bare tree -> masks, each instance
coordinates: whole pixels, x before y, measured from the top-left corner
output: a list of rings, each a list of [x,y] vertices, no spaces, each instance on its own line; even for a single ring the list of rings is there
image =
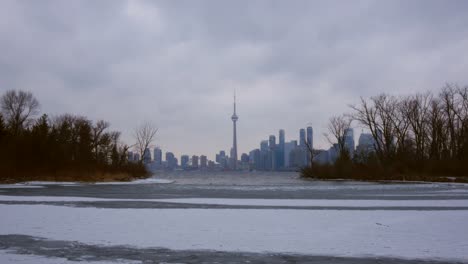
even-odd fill
[[[361,97],[361,101],[359,105],[352,105],[350,106],[354,111],[353,119],[357,121],[362,125],[368,129],[371,133],[374,140],[374,147],[379,158],[382,160],[384,156],[384,149],[383,145],[381,127],[378,120],[377,110],[372,101],[370,102]]]
[[[134,132],[134,136],[136,141],[135,147],[139,153],[140,155],[140,163],[143,163],[143,159],[145,152],[146,149],[151,145],[155,138],[155,136],[158,130],[153,124],[149,122],[145,122],[140,126],[136,128]]]
[[[31,92],[9,90],[1,97],[0,102],[1,109],[9,127],[10,127],[14,134],[18,133],[32,122],[31,118],[38,113],[39,109],[39,103],[36,99]]]
[[[329,134],[326,133],[325,136],[330,143],[331,144],[337,144],[340,155],[344,155],[347,151],[345,143],[346,135],[347,132],[350,128],[352,119],[351,119],[344,115],[334,116],[330,118],[328,126],[328,130]]]
[[[406,98],[402,101],[401,112],[405,116],[410,128],[415,147],[416,147],[416,157],[420,160],[424,159],[427,153],[428,141],[429,137],[428,133],[429,131],[428,127],[430,123],[430,119],[429,115],[431,103],[433,99],[433,97],[431,93],[428,92],[423,94],[419,93],[413,96]]]
[[[99,159],[99,155],[101,151],[101,146],[108,145],[107,142],[108,144],[110,140],[110,136],[107,132],[106,134],[105,131],[110,125],[107,121],[99,120],[92,128],[92,139],[91,137],[92,147],[94,152],[95,158],[97,161]]]
[[[376,153],[381,161],[393,158],[396,153],[397,146],[402,146],[405,142],[407,135],[409,126],[407,120],[401,113],[400,106],[401,108],[400,102],[397,98],[388,96],[386,94],[382,94],[375,97],[371,97],[369,101],[362,98],[360,105],[350,107],[356,112],[353,115],[353,119],[357,121],[369,129],[374,139]]]

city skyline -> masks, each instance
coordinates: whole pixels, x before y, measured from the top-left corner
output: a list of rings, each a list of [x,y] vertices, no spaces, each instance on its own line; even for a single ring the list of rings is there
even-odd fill
[[[63,113],[74,113],[95,120],[103,119],[110,122],[111,128],[122,132],[123,141],[131,145],[133,129],[148,120],[160,128],[154,145],[172,150],[176,156],[187,153],[212,155],[222,149],[229,151],[232,145],[232,91],[237,90],[238,113],[242,118],[237,124],[238,147],[239,153],[252,149],[266,136],[282,128],[286,131],[286,141],[296,138],[296,131],[312,122],[315,132],[314,144],[319,148],[328,148],[329,144],[323,136],[329,117],[349,111],[348,105],[358,102],[360,96],[367,97],[384,92],[398,96],[420,91],[436,91],[447,83],[468,84],[468,77],[464,71],[468,55],[465,51],[468,38],[467,1],[361,1],[357,2],[313,1],[278,2],[274,1],[225,2],[209,1],[198,3],[170,1],[110,1],[90,2],[10,1],[6,0],[0,11],[0,47],[3,55],[0,61],[1,93],[11,89],[31,91],[42,104],[41,112],[53,117]]]

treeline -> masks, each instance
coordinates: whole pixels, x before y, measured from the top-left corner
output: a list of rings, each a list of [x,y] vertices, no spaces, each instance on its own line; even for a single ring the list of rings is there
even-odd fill
[[[467,181],[468,171],[468,87],[447,84],[437,93],[425,92],[400,97],[383,94],[368,98],[361,98],[360,103],[350,107],[352,112],[331,119],[329,128],[339,148],[339,155],[337,161],[332,165],[325,165],[313,164],[312,168],[303,169],[303,175],[307,177],[332,178],[347,178],[371,180],[417,180],[440,181]],[[345,146],[346,128],[350,126],[352,121],[369,131],[373,139],[372,151],[362,152],[358,151],[351,155]]]
[[[84,117],[66,114],[51,119],[45,114],[35,119],[39,112],[39,103],[30,92],[11,90],[2,95],[0,99],[1,112],[0,117],[0,182],[14,182],[32,180],[84,181],[126,180],[147,176],[147,171],[141,163],[128,163],[127,158],[127,151],[129,147],[119,142],[120,132],[109,130],[109,123],[104,121],[93,122]]]

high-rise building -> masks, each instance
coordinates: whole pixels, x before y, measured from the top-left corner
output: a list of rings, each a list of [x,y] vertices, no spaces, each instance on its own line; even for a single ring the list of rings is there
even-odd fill
[[[149,148],[146,148],[143,155],[143,161],[146,165],[147,164],[151,163],[151,153]]]
[[[355,149],[354,134],[354,130],[351,128],[349,128],[345,130],[345,137],[344,139],[345,147],[349,154],[351,158],[353,157]]]
[[[249,159],[250,169],[260,170],[263,168],[259,165],[261,165],[260,156],[260,150],[258,149],[256,149],[249,152]]]
[[[279,132],[279,141],[276,153],[276,161],[277,169],[281,169],[285,167],[284,163],[285,153],[285,133],[284,129],[280,129]]]
[[[306,137],[305,129],[300,129],[299,138],[300,141],[299,142],[300,147],[305,147],[305,143]]]
[[[181,158],[181,165],[182,169],[187,169],[189,166],[189,156],[187,155],[182,155]]]
[[[362,155],[367,155],[370,153],[375,151],[375,141],[371,133],[361,133],[361,134],[358,141],[358,145],[356,149],[356,152]]]
[[[207,168],[207,156],[203,155],[201,155],[200,158],[200,167],[203,168]]]
[[[297,149],[297,140],[292,140],[292,141],[285,143],[284,152],[284,163],[285,167],[293,167],[290,163],[290,154],[296,147]]]
[[[177,160],[172,152],[166,152],[165,157],[168,170],[169,169],[175,169],[177,166]]]
[[[234,110],[233,114],[231,118],[233,123],[233,145],[232,149],[231,158],[233,161],[232,168],[233,170],[237,170],[237,163],[238,159],[237,152],[237,144],[236,125],[237,120],[238,122],[238,117],[236,113],[236,97],[234,93]]]
[[[267,165],[269,170],[276,170],[277,168],[276,160],[277,152],[276,138],[274,135],[270,135],[269,138],[269,146],[268,161]]]
[[[307,142],[312,148],[313,146],[313,128],[310,126],[309,125],[306,129],[307,134],[306,136]]]
[[[269,149],[268,144],[269,142],[267,140],[263,140],[262,142],[261,140],[260,146],[260,150],[263,151],[268,151],[268,147]]]
[[[155,164],[159,166],[162,164],[162,151],[159,147],[155,147],[157,148],[154,148],[153,153],[154,151],[153,155],[154,154],[153,156]]]
[[[274,135],[270,135],[269,138],[269,149],[272,150],[276,148],[276,137]]]
[[[199,166],[199,157],[195,155],[193,155],[192,158],[192,168],[198,168]]]
[[[307,132],[306,139],[306,144],[308,144],[307,151],[307,165],[310,166],[311,166],[311,156],[310,149],[313,149],[313,128],[310,126],[309,125],[306,129],[306,134]]]
[[[301,168],[305,166],[306,166],[306,149],[303,147],[299,146],[295,148],[291,150],[291,151],[289,154],[289,163],[291,168]]]

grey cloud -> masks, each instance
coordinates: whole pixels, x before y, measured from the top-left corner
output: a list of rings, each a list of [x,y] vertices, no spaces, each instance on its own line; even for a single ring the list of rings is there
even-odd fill
[[[132,128],[144,120],[152,120],[161,127],[157,144],[178,154],[206,154],[213,159],[215,151],[231,147],[231,130],[232,92],[237,89],[239,101],[239,147],[244,153],[257,146],[260,141],[281,128],[286,129],[287,138],[297,138],[298,129],[310,122],[314,125],[316,141],[321,148],[327,145],[322,136],[328,117],[348,110],[347,105],[356,102],[360,96],[369,96],[380,92],[401,93],[438,88],[446,82],[468,83],[467,68],[468,55],[465,50],[468,45],[468,3],[462,0],[436,1],[157,1],[35,1],[31,0],[7,1],[0,2],[0,92],[10,89],[25,89],[33,91],[43,105],[43,111],[51,115],[70,112],[110,121],[115,129],[123,131],[125,140],[130,144]]]

